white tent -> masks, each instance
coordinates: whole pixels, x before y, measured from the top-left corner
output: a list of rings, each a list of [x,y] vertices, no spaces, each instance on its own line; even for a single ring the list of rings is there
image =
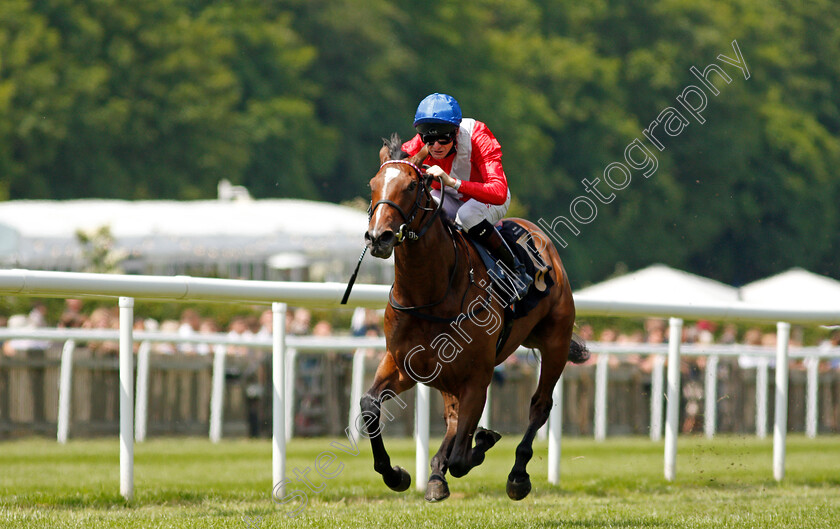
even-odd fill
[[[840,303],[840,281],[810,272],[801,268],[793,268],[782,273],[747,284],[740,289],[740,297],[743,301],[754,304],[778,307],[803,308],[819,309],[824,308],[837,308]]]
[[[574,293],[574,299],[600,301],[637,302],[643,301],[655,303],[700,305],[733,302],[738,301],[738,289],[722,283],[660,264],[655,264],[643,269],[590,286]]]
[[[127,256],[121,267],[129,273],[210,275],[224,277],[242,277],[260,279],[298,279],[343,281],[347,279],[364,245],[364,235],[368,221],[366,212],[336,204],[290,199],[254,199],[180,201],[135,201],[90,199],[61,201],[27,200],[0,202],[0,266],[36,269],[77,271],[84,266],[81,247],[76,236],[77,230],[89,231],[108,226],[114,239],[114,249]],[[389,263],[372,258],[366,268],[368,280],[380,279]]]

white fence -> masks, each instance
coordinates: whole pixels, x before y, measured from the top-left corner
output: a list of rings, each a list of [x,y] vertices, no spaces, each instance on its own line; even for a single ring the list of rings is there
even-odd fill
[[[346,285],[339,284],[286,283],[194,278],[185,276],[167,277],[106,275],[16,270],[0,270],[0,292],[7,294],[52,297],[118,297],[120,310],[120,492],[127,500],[133,497],[134,392],[133,339],[134,298],[166,300],[271,303],[273,312],[273,438],[273,486],[280,484],[285,473],[286,417],[286,352],[289,345],[284,334],[286,303],[302,306],[337,307]],[[670,316],[670,339],[668,348],[667,407],[665,430],[665,479],[675,479],[677,430],[680,376],[679,363],[682,317],[727,320],[752,320],[777,321],[776,378],[773,473],[776,481],[784,478],[785,446],[787,418],[787,374],[790,323],[817,324],[840,322],[840,310],[798,310],[769,308],[736,303],[723,305],[689,306],[636,303],[608,303],[577,298],[576,303],[578,313],[632,316]],[[425,417],[425,427],[418,422],[418,444],[416,481],[419,487],[425,482],[428,471],[428,387],[418,385],[417,412],[419,420]],[[549,478],[553,484],[559,481],[560,443],[560,407],[555,405],[550,417]],[[388,286],[356,285],[350,300],[350,306],[381,307],[387,302]]]

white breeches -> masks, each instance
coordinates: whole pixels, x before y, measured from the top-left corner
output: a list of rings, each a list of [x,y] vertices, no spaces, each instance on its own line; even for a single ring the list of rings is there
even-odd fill
[[[486,220],[494,225],[502,219],[507,212],[511,199],[509,190],[505,202],[500,205],[495,205],[483,203],[473,199],[463,202],[458,199],[459,194],[451,188],[447,187],[446,190],[447,195],[444,204],[444,214],[448,219],[453,220],[459,225],[466,230],[473,228],[483,220]],[[432,190],[432,195],[436,202],[440,203],[440,190]]]

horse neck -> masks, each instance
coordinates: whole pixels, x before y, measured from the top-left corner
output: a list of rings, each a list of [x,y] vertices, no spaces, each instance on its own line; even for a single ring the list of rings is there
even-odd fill
[[[448,231],[440,220],[436,220],[426,233],[417,240],[400,245],[395,250],[395,272],[394,291],[403,305],[418,305],[440,300],[446,293],[456,258],[454,246]]]

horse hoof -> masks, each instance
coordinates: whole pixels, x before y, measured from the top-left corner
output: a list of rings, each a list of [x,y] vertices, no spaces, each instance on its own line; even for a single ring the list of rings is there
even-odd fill
[[[486,451],[493,447],[502,436],[498,433],[494,431],[486,429],[482,427],[478,427],[474,435],[476,448],[480,446],[484,451]]]
[[[385,479],[385,484],[392,490],[398,492],[402,492],[410,488],[411,480],[410,474],[399,466],[394,466],[393,470],[397,476],[393,479]]]
[[[531,483],[527,474],[523,481],[515,481],[510,478],[508,479],[506,488],[508,496],[513,500],[522,500],[531,492]]]
[[[450,495],[448,485],[445,479],[438,475],[433,475],[427,485],[425,496],[426,501],[431,502],[438,502],[447,499]]]

